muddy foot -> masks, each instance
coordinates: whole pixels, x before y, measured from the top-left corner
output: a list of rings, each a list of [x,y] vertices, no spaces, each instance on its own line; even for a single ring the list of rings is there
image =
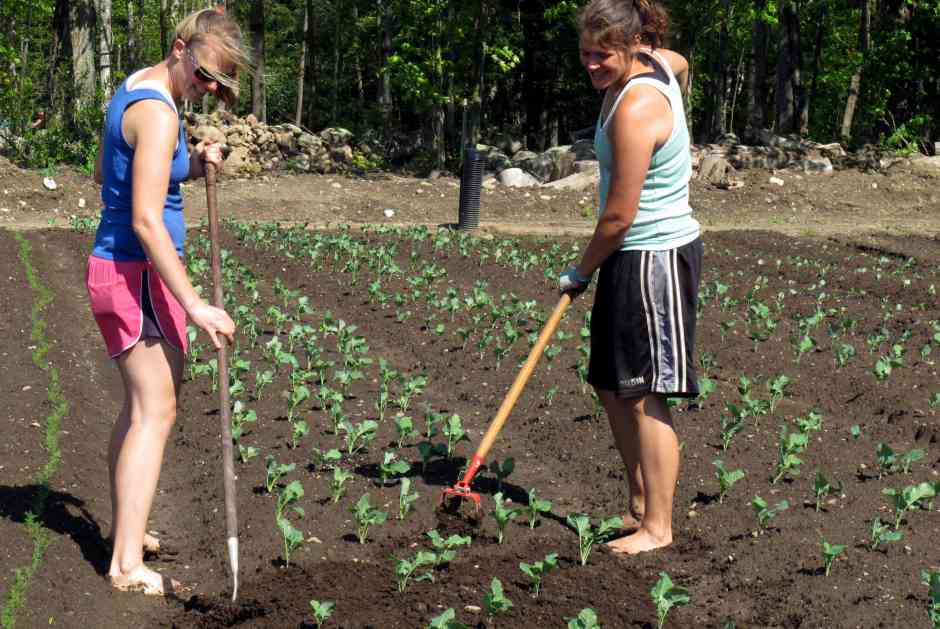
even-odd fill
[[[672,543],[671,535],[667,537],[657,537],[642,529],[630,535],[625,536],[612,541],[607,544],[611,551],[622,554],[631,555],[649,551],[668,546]]]
[[[179,581],[160,574],[142,564],[125,575],[108,575],[111,586],[120,591],[141,593],[153,596],[174,596],[191,589],[182,585]]]

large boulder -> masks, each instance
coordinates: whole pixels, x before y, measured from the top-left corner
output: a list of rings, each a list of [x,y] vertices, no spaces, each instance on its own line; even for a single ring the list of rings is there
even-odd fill
[[[575,161],[593,160],[597,159],[593,139],[589,140],[579,140],[571,145],[570,150],[575,156]]]
[[[496,136],[493,144],[500,152],[506,155],[511,155],[519,151],[523,148],[522,142],[514,139],[506,133],[501,133]]]
[[[910,168],[913,173],[930,178],[940,178],[940,155],[929,157],[921,157],[910,161]]]
[[[226,135],[217,127],[203,124],[190,131],[189,136],[197,142],[204,141],[214,142],[222,144],[226,144]]]
[[[710,153],[702,157],[698,172],[697,180],[698,179],[719,187],[729,187],[735,173],[735,169],[731,163],[722,155],[718,153]]]
[[[336,127],[334,128],[326,128],[320,132],[320,136],[330,148],[336,148],[341,146],[350,144],[353,138],[352,132],[343,128]]]
[[[572,173],[576,155],[570,151],[570,145],[549,148],[526,166],[526,170],[532,174],[542,182],[549,182],[564,178]]]
[[[560,179],[547,183],[542,187],[562,190],[576,190],[580,191],[593,189],[597,186],[600,178],[599,170],[593,171],[588,170],[577,172]],[[576,162],[582,164],[587,162]]]
[[[297,146],[304,152],[310,153],[316,150],[320,150],[324,148],[324,141],[318,136],[307,133],[301,133],[297,140]]]

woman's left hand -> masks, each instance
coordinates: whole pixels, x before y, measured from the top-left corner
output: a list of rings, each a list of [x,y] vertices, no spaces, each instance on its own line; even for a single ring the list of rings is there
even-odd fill
[[[195,146],[195,151],[200,160],[205,164],[212,164],[215,166],[217,173],[222,171],[224,161],[222,153],[222,145],[217,142],[202,140]]]

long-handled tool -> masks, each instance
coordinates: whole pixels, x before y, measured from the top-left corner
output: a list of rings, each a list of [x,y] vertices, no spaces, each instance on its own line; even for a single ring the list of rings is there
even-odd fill
[[[442,501],[448,498],[468,498],[474,501],[477,511],[481,505],[480,495],[469,488],[474,477],[484,462],[485,458],[513,408],[533,371],[544,350],[551,338],[572,298],[569,293],[563,293],[530,352],[526,361],[521,369],[493,419],[473,457],[462,479],[453,486],[444,490]]]
[[[238,586],[238,534],[232,435],[231,434],[231,415],[228,382],[227,340],[222,336],[217,358],[218,368],[224,486],[228,555],[233,582],[232,601],[236,601]],[[219,308],[224,308],[220,258],[219,225],[216,191],[216,165],[206,162],[205,173],[211,248],[211,263],[214,288],[213,305]]]

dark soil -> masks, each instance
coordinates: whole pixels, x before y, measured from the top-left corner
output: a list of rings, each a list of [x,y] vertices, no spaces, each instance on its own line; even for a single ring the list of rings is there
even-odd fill
[[[716,298],[704,302],[696,349],[715,358],[709,373],[718,389],[700,405],[673,409],[684,453],[675,509],[676,542],[661,552],[625,559],[600,548],[580,567],[576,534],[564,523],[567,513],[613,516],[624,509],[626,483],[606,425],[576,379],[578,333],[592,295],[576,301],[561,328],[570,335],[553,361],[543,358],[488,459],[517,461],[502,490],[518,507],[531,487],[554,506],[533,531],[520,519],[509,524],[504,545],[496,544],[492,511],[496,476],[483,470],[473,484],[484,500],[478,523],[437,510],[442,489],[454,483],[515,376],[527,333],[539,330],[534,319],[497,370],[490,345],[482,359],[474,348],[480,329],[461,311],[454,321],[440,311],[427,330],[431,309],[422,299],[402,306],[412,314],[399,324],[394,303],[370,303],[368,288],[374,274],[364,263],[356,286],[343,270],[348,254],[314,272],[305,260],[240,242],[230,230],[224,247],[259,279],[261,335],[253,350],[242,333],[239,348],[252,365],[242,400],[259,415],[240,443],[258,448],[261,455],[237,466],[241,556],[240,598],[232,605],[225,547],[217,398],[204,375],[185,385],[149,528],[172,550],[152,565],[195,587],[181,599],[164,601],[113,592],[105,581],[110,508],[105,458],[108,435],[120,403],[120,383],[88,310],[83,284],[90,236],[65,230],[28,231],[40,278],[56,295],[45,316],[70,413],[63,423],[62,460],[42,521],[54,536],[16,625],[22,627],[313,627],[310,599],[337,601],[329,627],[422,627],[450,606],[467,625],[482,627],[556,627],[591,606],[605,627],[656,626],[649,591],[663,570],[692,595],[691,605],[670,611],[667,627],[708,627],[852,627],[926,626],[927,591],[919,572],[940,565],[938,504],[906,515],[902,541],[867,551],[871,518],[894,520],[884,488],[940,479],[940,418],[928,400],[940,388],[930,322],[940,318],[935,290],[940,286],[940,198],[931,180],[845,171],[824,179],[783,172],[784,188],[766,183],[771,173],[748,173],[745,189],[725,191],[698,186],[693,195],[707,246],[703,291],[724,283],[739,304],[723,310]],[[342,437],[330,434],[331,417],[313,397],[299,409],[312,430],[293,450],[283,391],[289,387],[285,368],[256,401],[253,372],[264,364],[260,349],[274,330],[264,321],[276,280],[310,298],[314,311],[302,320],[318,329],[326,313],[355,325],[370,347],[368,355],[410,375],[427,374],[429,384],[408,410],[420,430],[425,408],[460,416],[471,433],[452,460],[436,459],[423,472],[414,437],[401,452],[420,498],[406,521],[397,520],[398,483],[379,486],[377,464],[394,439],[393,406],[369,449],[340,463],[355,474],[339,504],[329,502],[331,472],[312,465],[311,449],[342,447]],[[26,565],[30,552],[23,522],[35,496],[34,477],[48,456],[42,448],[47,376],[31,363],[29,311],[33,300],[11,234],[1,230],[4,291],[0,291],[5,434],[0,450],[0,592],[4,601],[16,568]],[[544,317],[556,299],[538,264],[524,274],[492,259],[504,232],[554,233],[553,241],[525,241],[527,250],[541,255],[565,234],[589,234],[591,195],[535,190],[484,194],[484,229],[498,238],[472,246],[492,252],[487,262],[462,258],[453,246],[435,252],[432,243],[352,231],[371,250],[398,242],[397,262],[409,278],[412,248],[422,270],[432,262],[448,271],[433,287],[441,296],[451,287],[463,298],[479,279],[497,303],[503,293],[536,302]],[[456,220],[456,181],[293,176],[223,183],[219,198],[227,215],[319,224],[386,222],[384,208],[396,209],[395,222],[437,225]],[[0,167],[0,220],[23,229],[95,214],[94,187],[83,174],[63,169],[56,194],[42,189],[39,174]],[[298,467],[283,480],[303,482],[305,517],[290,517],[307,539],[286,565],[274,515],[275,499],[263,489],[266,455]],[[410,557],[429,544],[424,534],[433,528],[474,537],[450,564],[434,570],[434,582],[412,581],[405,593],[397,592],[391,557]],[[740,404],[739,378],[755,380],[753,396],[767,399],[766,380],[783,373],[794,381],[772,415],[751,419],[726,452],[720,451],[719,419],[727,403]],[[824,426],[803,454],[802,475],[770,485],[780,428],[816,408]],[[756,295],[774,308],[776,294],[784,292],[778,329],[756,349],[746,334],[744,299],[757,282]],[[354,423],[373,417],[380,372],[374,362],[351,388],[342,408]],[[874,450],[880,441],[903,453],[921,447],[927,455],[906,474],[879,477]],[[366,492],[391,520],[371,529],[367,544],[357,544],[351,506]],[[819,295],[830,316],[811,334],[818,347],[796,361],[797,318],[813,314]],[[560,563],[534,599],[518,563],[538,560],[557,551]],[[477,610],[493,576],[500,578],[515,608],[492,620]],[[786,498],[791,505],[759,536],[749,501],[758,493],[773,504]],[[813,484],[816,469],[845,484],[844,492],[814,510]],[[712,460],[748,472],[720,505]],[[871,372],[876,360],[903,339],[905,363],[880,383]],[[820,537],[848,547],[828,578],[821,575]],[[202,189],[196,184],[187,190],[191,220],[203,216]],[[839,370],[833,352],[843,343],[853,343],[858,355]],[[337,360],[336,337],[317,332],[325,360]],[[408,294],[412,288],[402,279],[381,279],[382,292]],[[888,337],[871,354],[866,340],[885,326]],[[455,332],[460,326],[474,331],[464,351]],[[849,318],[857,322],[851,332],[827,333]],[[244,287],[228,290],[240,304],[248,302]],[[724,339],[718,323],[735,319]]]

